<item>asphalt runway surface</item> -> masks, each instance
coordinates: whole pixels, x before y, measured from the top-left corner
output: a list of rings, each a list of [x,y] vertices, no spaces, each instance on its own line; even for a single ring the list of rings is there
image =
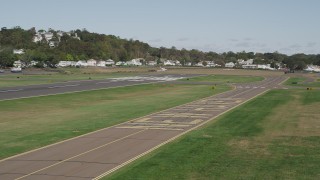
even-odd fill
[[[240,84],[233,90],[176,107],[152,114],[117,125],[65,141],[9,158],[0,161],[0,180],[13,179],[30,179],[34,180],[41,179],[98,179],[111,173],[142,156],[194,129],[199,127],[218,116],[236,107],[268,90],[281,87],[279,84],[286,79],[283,77],[270,77],[260,82],[244,84]]]
[[[193,77],[199,75],[167,75],[160,74],[156,75],[146,75],[127,77],[114,78],[110,78],[102,80],[92,80],[70,81],[61,83],[47,84],[38,85],[20,86],[16,87],[0,88],[0,100],[4,100],[24,98],[37,96],[41,96],[74,92],[102,89],[118,87],[134,85],[152,83],[165,82],[174,81],[183,78]]]

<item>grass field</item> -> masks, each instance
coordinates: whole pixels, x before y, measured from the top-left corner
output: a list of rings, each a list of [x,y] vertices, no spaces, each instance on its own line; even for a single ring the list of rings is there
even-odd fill
[[[292,77],[288,79],[284,84],[285,85],[291,86],[306,87],[320,87],[320,81],[319,81],[320,79],[318,79],[314,81],[306,82],[307,80],[307,78],[303,77]]]
[[[230,87],[224,86],[217,86],[214,91],[209,85],[172,85],[153,84],[149,85],[141,85],[111,89],[99,90],[76,93],[65,94],[50,96],[29,98],[17,100],[1,101],[0,106],[0,159],[30,150],[39,147],[76,136],[126,121],[135,118],[172,107],[221,92],[230,89]]]
[[[208,124],[203,128],[194,131],[146,156],[106,178],[107,179],[320,179],[320,123],[319,119],[320,95],[320,91],[292,90],[273,90],[241,106],[213,121]]]
[[[200,82],[205,82],[222,83],[243,83],[250,82],[261,81],[265,78],[261,77],[255,76],[246,76],[228,75],[210,75],[206,76],[202,76],[186,79],[181,79],[180,81]]]

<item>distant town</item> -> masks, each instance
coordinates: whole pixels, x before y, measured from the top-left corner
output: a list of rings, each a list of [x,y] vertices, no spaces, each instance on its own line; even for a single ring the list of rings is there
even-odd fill
[[[184,66],[188,67],[229,68],[257,69],[268,70],[300,70],[320,72],[320,55],[295,54],[290,56],[276,52],[270,53],[238,52],[236,53],[231,51],[223,53],[209,52],[203,52],[195,49],[189,50],[183,49],[179,50],[174,47],[168,48],[162,47],[158,48],[152,47],[145,43],[135,40],[129,40],[111,35],[106,35],[88,32],[86,29],[66,32],[65,31],[49,29],[47,31],[42,29],[37,31],[33,28],[26,30],[16,27],[9,29],[2,27],[0,35],[0,68],[12,68],[17,71],[23,68],[34,67],[49,67],[53,68],[64,67],[105,67],[128,66]]]

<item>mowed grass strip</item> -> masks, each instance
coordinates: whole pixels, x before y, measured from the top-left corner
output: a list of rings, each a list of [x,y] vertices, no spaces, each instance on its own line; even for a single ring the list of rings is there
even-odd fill
[[[228,75],[209,75],[207,76],[200,76],[186,79],[182,79],[179,81],[183,81],[200,82],[205,82],[222,83],[243,83],[252,82],[261,81],[265,78],[257,76],[246,76]]]
[[[320,87],[320,81],[318,80],[317,80],[313,82],[306,82],[307,78],[303,77],[293,77],[289,78],[286,82],[285,80],[284,85],[292,86],[307,87]]]
[[[319,119],[320,95],[320,91],[292,90],[273,90],[252,100],[211,122],[201,129],[195,130],[175,141],[138,160],[126,167],[105,178],[106,179],[225,179],[320,179],[320,123]]]
[[[1,159],[36,148],[103,128],[123,122],[155,112],[166,109],[225,91],[232,88],[225,86],[218,86],[213,90],[211,86],[203,85],[176,85],[154,84],[117,88],[82,92],[41,97],[30,98],[15,100],[1,101],[0,106],[0,157]]]

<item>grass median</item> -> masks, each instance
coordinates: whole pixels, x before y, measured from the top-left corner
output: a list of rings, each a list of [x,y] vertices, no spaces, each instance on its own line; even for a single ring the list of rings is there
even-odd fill
[[[285,83],[284,81],[284,85],[292,86],[303,87],[320,87],[320,79],[314,80],[316,81],[310,81],[309,79],[309,82],[305,82],[307,81],[307,78],[303,77],[293,77],[289,78]]]
[[[82,92],[30,98],[14,100],[1,101],[0,106],[0,112],[1,116],[0,123],[0,159],[60,141],[96,130],[107,127],[155,112],[166,109],[212,95],[231,89],[232,88],[222,85],[217,87],[213,90],[211,86],[205,85],[179,85],[157,84],[150,84],[148,85],[140,85],[109,89]]]
[[[104,179],[320,179],[320,123],[319,119],[320,95],[319,91],[291,90],[273,90],[252,100],[211,122],[202,128],[191,132],[177,140],[136,161],[128,166],[113,174]]]
[[[261,81],[265,78],[257,76],[246,76],[228,75],[210,75],[206,76],[201,76],[185,79],[181,79],[180,81],[200,82],[204,82],[221,83],[245,83],[252,82]]]

